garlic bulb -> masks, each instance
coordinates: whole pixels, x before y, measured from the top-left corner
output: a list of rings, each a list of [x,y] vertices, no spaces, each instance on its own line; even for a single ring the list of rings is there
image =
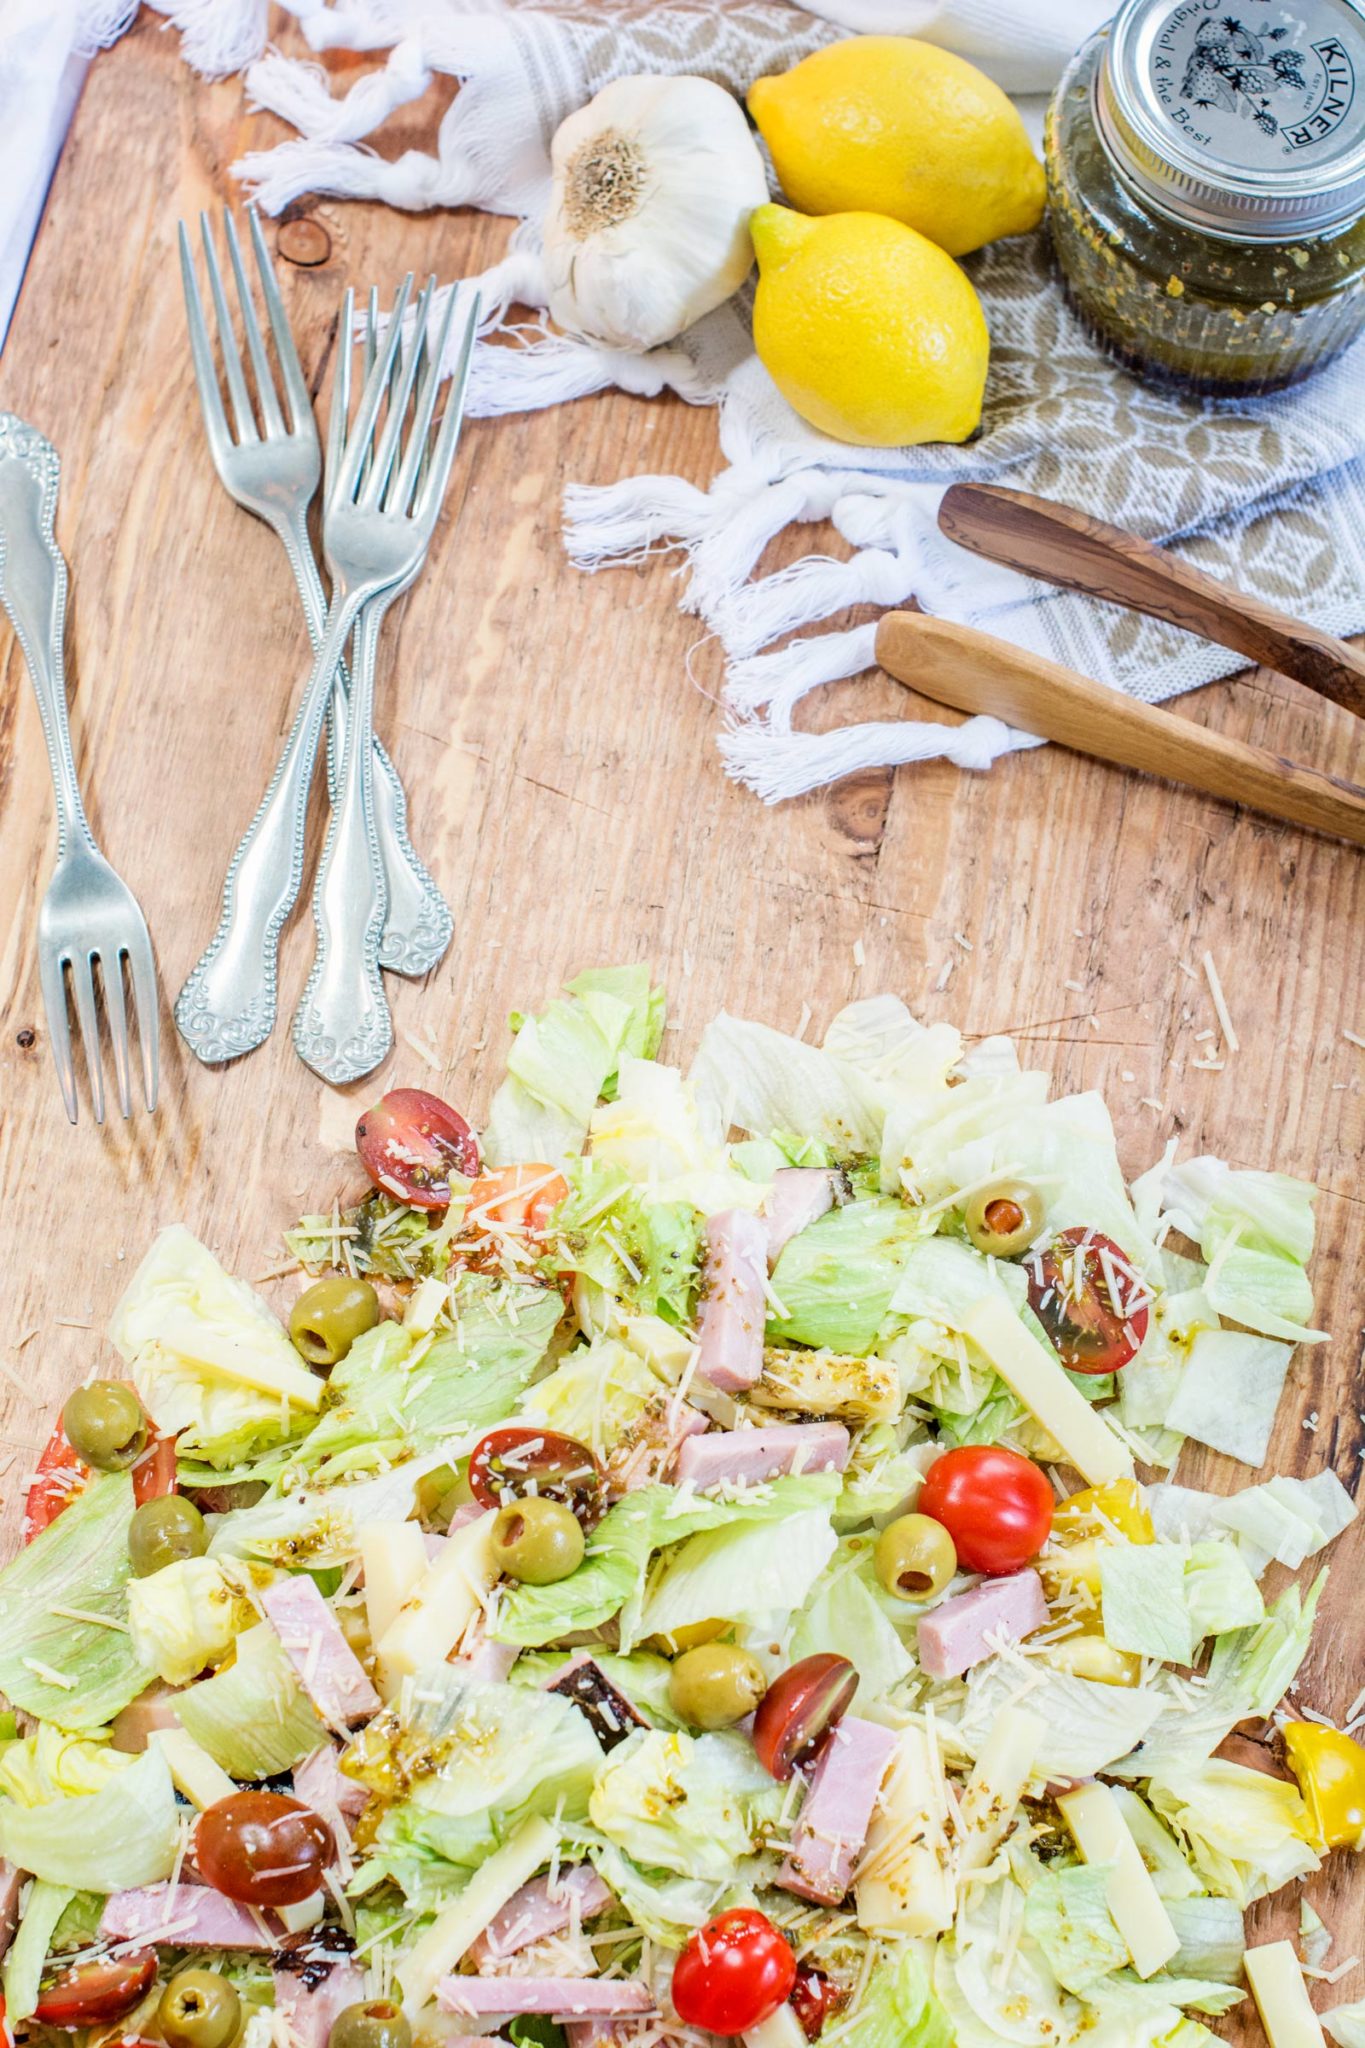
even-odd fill
[[[747,224],[750,213],[768,199],[764,166],[740,106],[723,88],[701,77],[639,75],[614,80],[561,124],[552,143],[553,191],[543,230],[550,314],[564,329],[626,349],[646,349],[668,341],[727,298],[745,280],[753,260]]]

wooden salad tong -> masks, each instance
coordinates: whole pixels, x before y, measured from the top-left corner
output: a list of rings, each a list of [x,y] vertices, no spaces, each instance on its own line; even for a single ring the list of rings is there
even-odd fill
[[[1365,788],[1199,726],[980,631],[921,613],[892,612],[878,624],[876,658],[889,674],[936,701],[968,713],[993,713],[1014,726],[1116,765],[1142,770],[1365,847]],[[1236,650],[1255,662],[1297,679],[1323,696],[1365,717],[1365,653],[1205,574],[1137,537],[1068,507],[991,485],[961,484],[946,491],[938,517],[944,533],[967,548],[1035,577],[1155,616]]]

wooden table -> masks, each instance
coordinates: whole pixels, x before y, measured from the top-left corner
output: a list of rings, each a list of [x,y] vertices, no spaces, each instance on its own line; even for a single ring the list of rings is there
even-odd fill
[[[224,1071],[198,1067],[163,1015],[163,1103],[156,1118],[68,1128],[50,1065],[34,963],[34,920],[53,852],[51,796],[37,715],[13,639],[0,632],[0,1153],[5,1437],[15,1452],[0,1483],[11,1542],[22,1477],[65,1391],[112,1356],[100,1333],[128,1272],[159,1225],[181,1219],[249,1279],[279,1264],[279,1233],[301,1210],[357,1190],[347,1126],[384,1085],[429,1085],[481,1115],[503,1067],[509,1008],[539,1003],[581,966],[647,957],[671,988],[670,1053],[684,1060],[718,1005],[793,1028],[808,1001],[815,1031],[851,996],[893,988],[924,1018],[1013,1035],[1061,1091],[1099,1088],[1112,1106],[1129,1170],[1148,1166],[1167,1139],[1320,1182],[1317,1294],[1333,1343],[1295,1358],[1272,1463],[1304,1474],[1329,1461],[1354,1491],[1362,1451],[1362,1050],[1343,1034],[1365,1030],[1365,864],[1356,852],[1052,750],[1011,757],[980,778],[935,762],[769,811],[724,777],[716,750],[718,653],[677,610],[666,559],[587,577],[567,564],[560,536],[562,486],[663,469],[706,483],[719,465],[713,412],[611,395],[527,417],[469,424],[429,572],[391,618],[381,659],[381,723],[413,799],[413,828],[457,914],[455,947],[426,985],[391,984],[399,1043],[383,1073],[341,1098],[300,1066],[283,1027],[262,1052]],[[149,15],[93,67],[0,369],[0,404],[42,425],[64,456],[59,536],[74,567],[71,719],[97,831],[145,904],[170,999],[214,926],[223,865],[270,771],[308,655],[300,613],[277,543],[232,506],[210,470],[188,361],[174,245],[176,218],[234,195],[228,164],[284,131],[245,112],[241,84],[204,85],[179,62],[175,38]],[[508,223],[473,214],[418,216],[324,201],[300,243],[319,265],[280,264],[306,370],[326,376],[343,285],[392,284],[405,269],[473,272],[500,253]],[[1365,756],[1361,727],[1283,680],[1259,676],[1202,691],[1184,713],[1359,779]],[[1341,1541],[1300,1700],[1339,1716],[1365,1680],[1365,1522]],[[1349,1956],[1365,1892],[1340,1854],[1308,1890]],[[824,717],[940,715],[878,676],[833,692]],[[1216,1071],[1199,1068],[1217,1024],[1199,962],[1215,959],[1242,1047]],[[285,934],[282,1013],[290,1015],[312,952],[306,907]],[[1231,1491],[1251,1476],[1229,1459],[1190,1452],[1180,1477]],[[438,107],[435,92],[406,115],[394,147],[420,140]],[[801,530],[765,566],[836,539]],[[1324,2002],[1365,1992],[1356,1970]]]

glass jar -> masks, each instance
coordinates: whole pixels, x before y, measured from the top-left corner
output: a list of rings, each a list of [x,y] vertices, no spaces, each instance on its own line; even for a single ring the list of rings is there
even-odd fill
[[[1082,46],[1058,88],[1047,118],[1045,147],[1051,238],[1071,300],[1110,353],[1143,377],[1215,396],[1267,391],[1301,380],[1353,341],[1365,323],[1365,14],[1353,0],[1284,0],[1235,15],[1227,0],[1125,0],[1112,22]]]

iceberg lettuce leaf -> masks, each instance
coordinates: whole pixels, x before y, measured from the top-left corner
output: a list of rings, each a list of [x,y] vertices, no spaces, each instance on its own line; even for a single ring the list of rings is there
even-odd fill
[[[186,1689],[175,1698],[179,1720],[186,1731],[232,1778],[254,1781],[290,1769],[326,1741],[326,1729],[297,1678],[273,1627],[263,1622],[237,1637],[235,1663]]]
[[[759,1765],[747,1738],[731,1732],[693,1736],[685,1731],[642,1730],[617,1746],[599,1772],[590,1797],[589,1816],[594,1827],[642,1866],[667,1870],[684,1877],[721,1883],[735,1881],[737,1864],[758,1846],[760,1823],[777,1821],[785,1792]]]
[[[649,969],[644,965],[591,971],[578,977],[568,994],[551,1002],[540,1015],[513,1019],[516,1035],[507,1060],[507,1077],[495,1094],[484,1139],[484,1156],[495,1166],[538,1160],[553,1162],[581,1152],[595,1104],[614,1090],[621,1057],[652,1058],[663,1030],[664,992],[650,987]]]
[[[1041,1868],[1030,1887],[1024,1906],[1024,1928],[1042,1950],[1060,1985],[1073,1993],[1086,1994],[1097,1981],[1127,1964],[1129,1948],[1114,1922],[1107,1903],[1108,1867],[1078,1865],[1064,1868]]]
[[[1190,1344],[1186,1369],[1167,1411],[1165,1426],[1253,1466],[1265,1462],[1282,1390],[1292,1355],[1292,1345],[1235,1330],[1200,1330]]]
[[[24,1912],[3,1964],[3,1985],[7,2028],[32,2016],[37,2005],[42,1973],[55,1929],[78,1888],[35,1879],[29,1889]]]
[[[883,1954],[873,1968],[855,2012],[836,2021],[838,2048],[954,2048],[957,2038],[947,2013],[932,1989],[929,1968],[920,1944],[908,1941],[899,1945],[899,1953]]]
[[[1192,1864],[1202,1873],[1210,1889],[1242,1907],[1319,1868],[1310,1816],[1296,1786],[1223,1759],[1211,1758],[1201,1764],[1152,1777],[1148,1798],[1185,1844]]]
[[[80,1890],[112,1891],[152,1884],[168,1877],[175,1861],[180,1835],[175,1792],[164,1756],[154,1745],[93,1793],[49,1801],[34,1808],[0,1804],[0,1853],[15,1865],[52,1884]]]
[[[767,1323],[767,1342],[778,1346],[798,1344],[845,1353],[864,1354],[870,1349],[889,1310],[913,1246],[933,1228],[917,1210],[896,1199],[874,1195],[831,1210],[787,1242],[774,1268],[771,1285],[775,1305]]]
[[[717,1140],[733,1125],[759,1138],[781,1131],[798,1131],[827,1145],[837,1158],[877,1154],[881,1136],[883,1089],[857,1065],[768,1026],[743,1020],[722,1011],[705,1027],[689,1076],[694,1094]]]

